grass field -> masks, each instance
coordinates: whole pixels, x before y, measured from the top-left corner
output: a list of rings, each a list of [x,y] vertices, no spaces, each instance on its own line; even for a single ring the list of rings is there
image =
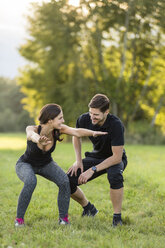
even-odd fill
[[[26,144],[25,136],[21,134],[0,134],[0,248],[7,248],[15,247],[34,248],[42,247],[53,248],[117,248],[165,248],[165,147],[161,146],[154,146],[132,145],[126,146],[129,163],[124,175],[125,179],[125,192],[123,204],[123,216],[124,226],[114,229],[111,227],[113,211],[109,198],[109,187],[106,175],[104,175],[91,182],[81,187],[90,201],[95,204],[99,211],[98,215],[94,218],[81,218],[82,208],[71,199],[69,213],[71,225],[62,227],[58,225],[58,220],[57,197],[58,189],[56,185],[41,177],[37,176],[38,183],[25,216],[26,227],[21,229],[14,229],[14,222],[18,197],[23,185],[15,173],[15,164],[20,155],[24,152]],[[74,162],[74,152],[71,144],[62,142],[58,144],[53,156],[55,161],[66,171],[70,165]],[[91,145],[84,142],[83,150],[90,150]]]

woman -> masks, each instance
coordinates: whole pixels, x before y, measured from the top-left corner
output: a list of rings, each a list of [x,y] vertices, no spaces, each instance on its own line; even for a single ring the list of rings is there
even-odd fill
[[[63,124],[64,122],[63,114],[62,110],[60,106],[56,104],[47,104],[41,109],[39,118],[40,124],[39,126],[29,126],[26,128],[27,136],[27,148],[25,152],[19,159],[16,164],[16,172],[19,178],[24,182],[24,186],[19,197],[17,209],[17,216],[15,222],[15,226],[18,227],[24,226],[24,216],[27,208],[30,202],[32,195],[37,183],[37,179],[35,174],[42,176],[49,180],[54,182],[59,188],[58,198],[59,218],[59,224],[63,224],[65,225],[69,223],[68,216],[68,212],[70,197],[70,188],[69,181],[67,176],[61,168],[52,160],[51,154],[54,150],[56,145],[56,140],[61,141],[60,134],[66,134],[79,137],[86,136],[94,136],[103,135],[108,133],[101,132],[97,132],[90,130],[84,129],[80,129],[72,128]]]

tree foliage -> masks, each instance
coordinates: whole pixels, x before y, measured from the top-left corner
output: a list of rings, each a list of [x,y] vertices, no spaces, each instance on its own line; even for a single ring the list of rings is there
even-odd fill
[[[32,120],[29,116],[29,113],[23,109],[23,108],[20,102],[24,96],[19,90],[20,87],[17,86],[15,81],[6,78],[0,77],[0,113],[1,117],[0,126],[0,132],[21,131],[25,131],[25,127],[29,124],[34,122]]]
[[[164,122],[165,110],[165,94],[164,71],[165,67],[164,58],[165,54],[164,50],[165,42],[165,22],[163,16],[165,9],[165,2],[162,0],[148,0],[144,1],[140,0],[111,1],[81,0],[79,8],[69,5],[67,1],[63,0],[56,1],[52,1],[41,5],[37,4],[32,5],[33,14],[28,17],[29,28],[28,29],[30,38],[20,48],[20,52],[29,62],[26,67],[22,68],[19,78],[19,82],[22,91],[26,96],[23,100],[27,110],[35,117],[42,105],[51,102],[59,103],[63,108],[66,121],[70,123],[74,121],[80,113],[87,110],[87,106],[90,99],[97,92],[108,94],[112,102],[112,112],[120,117],[126,125],[131,121],[146,118],[153,125],[158,124],[165,130]]]

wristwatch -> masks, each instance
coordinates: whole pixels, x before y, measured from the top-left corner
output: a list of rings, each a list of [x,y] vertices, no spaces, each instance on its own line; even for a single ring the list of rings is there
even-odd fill
[[[91,169],[92,169],[93,172],[94,170],[94,175],[97,171],[96,165],[95,167],[94,165]]]

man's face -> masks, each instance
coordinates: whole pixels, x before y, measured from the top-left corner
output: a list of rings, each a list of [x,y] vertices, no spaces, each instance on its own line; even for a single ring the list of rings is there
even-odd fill
[[[93,125],[97,125],[102,126],[104,123],[107,117],[107,115],[109,112],[109,110],[106,110],[104,113],[99,110],[100,109],[94,108],[89,108],[89,112],[91,120]]]

